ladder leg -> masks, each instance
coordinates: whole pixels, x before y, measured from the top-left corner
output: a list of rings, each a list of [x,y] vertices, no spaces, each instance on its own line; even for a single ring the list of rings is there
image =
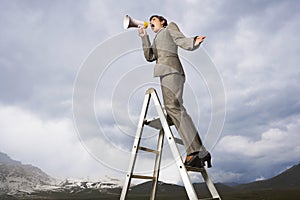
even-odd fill
[[[156,191],[159,177],[159,173],[161,161],[163,145],[164,141],[164,132],[162,128],[159,133],[158,140],[157,148],[158,154],[156,156],[154,170],[153,177],[155,177],[153,181],[152,189],[151,193],[150,200],[154,200],[156,195]]]
[[[172,133],[167,129],[168,130],[163,129],[166,131],[166,136],[168,141],[177,166],[186,190],[188,196],[190,200],[198,200],[197,194],[195,191],[185,166],[183,162],[177,146],[174,139]]]
[[[120,198],[120,200],[125,200],[130,186],[132,174],[133,174],[134,166],[136,161],[137,155],[138,147],[140,143],[142,133],[145,119],[149,105],[151,94],[146,93],[144,100],[140,117],[138,125],[134,142],[132,150],[131,157],[129,164],[129,167],[126,175],[125,182],[123,186]]]
[[[221,200],[220,196],[219,196],[218,192],[215,187],[212,181],[208,175],[205,169],[204,168],[201,172],[202,175],[210,192],[212,197],[215,198],[219,198],[217,199]]]

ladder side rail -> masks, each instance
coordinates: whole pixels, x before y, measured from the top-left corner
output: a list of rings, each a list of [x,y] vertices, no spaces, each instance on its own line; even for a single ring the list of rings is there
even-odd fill
[[[217,190],[214,185],[214,184],[211,179],[208,175],[206,170],[205,169],[204,167],[202,171],[201,169],[201,173],[203,177],[204,181],[205,181],[209,191],[210,191],[211,194],[213,198],[215,198],[221,200],[220,196]]]
[[[164,112],[155,90],[154,90],[152,95],[156,109],[160,118],[163,128],[170,146],[171,152],[172,150],[173,155],[176,160],[176,164],[178,168],[182,178],[188,196],[190,200],[198,200],[198,198],[193,186],[189,177],[186,169],[183,163],[182,159],[170,128],[167,122],[166,116]]]
[[[164,132],[162,128],[159,132],[157,148],[158,153],[159,152],[156,156],[154,169],[153,176],[154,177],[152,185],[152,189],[151,193],[150,200],[154,200],[156,195],[156,191],[158,183],[160,169],[162,153],[164,141]]]
[[[131,158],[129,163],[129,167],[127,172],[124,184],[122,190],[120,198],[120,200],[125,200],[129,189],[133,172],[136,161],[138,148],[140,143],[142,133],[144,125],[145,118],[146,116],[150,101],[151,95],[150,93],[146,93],[143,104],[142,109],[139,120],[135,138],[131,154]]]

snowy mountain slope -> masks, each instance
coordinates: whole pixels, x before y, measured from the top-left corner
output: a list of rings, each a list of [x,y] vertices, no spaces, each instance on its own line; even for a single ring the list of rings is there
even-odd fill
[[[57,192],[62,191],[66,193],[71,193],[75,191],[82,191],[87,189],[96,190],[100,192],[104,191],[108,189],[120,188],[122,184],[120,180],[107,177],[103,178],[98,181],[67,179],[62,181],[52,178],[40,169],[34,166],[30,165],[25,165],[18,161],[15,161],[5,154],[0,152],[0,195],[11,195],[28,194],[40,192],[44,191],[50,191]]]
[[[0,193],[13,194],[19,192],[24,192],[29,193],[33,191],[38,187],[44,185],[50,185],[56,180],[51,177],[38,168],[31,165],[25,165],[18,161],[13,160],[5,154],[0,152]]]

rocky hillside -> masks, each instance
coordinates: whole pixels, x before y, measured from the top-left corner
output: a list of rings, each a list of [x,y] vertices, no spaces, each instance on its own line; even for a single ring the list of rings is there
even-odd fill
[[[9,156],[5,154],[0,152],[0,199],[42,199],[40,198],[47,199],[49,198],[56,199],[60,197],[64,199],[70,196],[74,196],[74,194],[85,197],[87,195],[95,195],[96,197],[105,195],[113,191],[115,193],[119,194],[121,186],[123,182],[117,179],[106,177],[100,180],[95,182],[84,180],[68,179],[60,181],[53,178],[48,175],[40,169],[34,166],[26,164],[22,164],[21,162],[13,160]],[[53,194],[55,196],[52,198]]]
[[[45,185],[51,185],[54,179],[49,176],[38,168],[31,165],[25,165],[18,161],[15,161],[5,154],[0,152],[0,194],[14,194],[20,192],[29,193],[33,191],[38,187]]]

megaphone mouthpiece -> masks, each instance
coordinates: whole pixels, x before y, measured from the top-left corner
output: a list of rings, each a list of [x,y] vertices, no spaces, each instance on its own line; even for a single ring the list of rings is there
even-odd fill
[[[143,26],[146,29],[148,27],[148,23],[147,21],[143,21],[131,18],[129,15],[127,15],[124,17],[123,24],[124,29],[133,28],[131,27],[138,28],[139,26]]]

